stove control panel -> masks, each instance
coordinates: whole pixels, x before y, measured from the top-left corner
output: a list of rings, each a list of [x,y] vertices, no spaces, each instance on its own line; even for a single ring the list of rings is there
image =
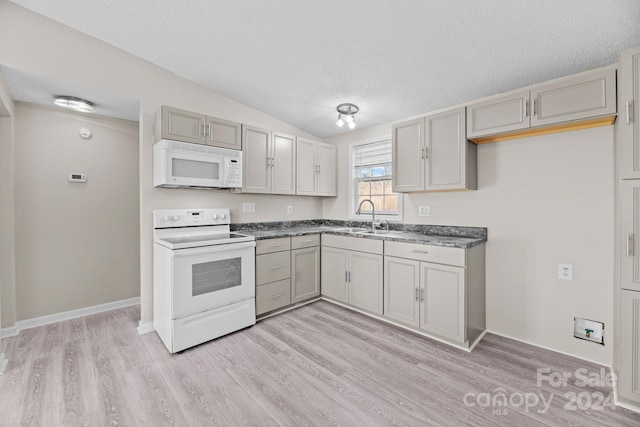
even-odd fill
[[[226,225],[230,224],[230,209],[160,209],[153,211],[154,219],[154,228],[167,228],[212,225]]]

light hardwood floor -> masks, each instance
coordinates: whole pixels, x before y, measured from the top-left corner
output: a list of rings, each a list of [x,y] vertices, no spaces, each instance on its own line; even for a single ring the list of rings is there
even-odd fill
[[[138,307],[131,307],[23,331],[19,336],[3,340],[3,346],[10,363],[0,381],[0,426],[210,426],[256,425],[309,426],[341,425],[348,426],[408,425],[413,426],[503,425],[594,426],[640,426],[640,415],[621,408],[591,406],[611,392],[610,386],[576,386],[576,368],[599,379],[601,366],[489,334],[470,354],[322,301],[264,320],[255,326],[174,355],[168,353],[155,333],[137,336]],[[537,385],[537,371],[548,367],[548,376],[556,380],[563,372],[572,374],[566,385],[555,387],[546,380]],[[571,400],[569,392],[576,395],[575,410],[564,408]],[[507,398],[506,406],[499,406],[501,394]],[[551,402],[547,410],[542,400]]]

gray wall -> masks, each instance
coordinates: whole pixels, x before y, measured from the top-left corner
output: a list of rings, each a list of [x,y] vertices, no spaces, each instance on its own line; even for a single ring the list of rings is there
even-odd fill
[[[138,296],[140,291],[139,276],[138,123],[64,112],[18,102],[15,117],[16,165],[16,312],[18,321]],[[66,176],[73,172],[87,173],[87,183],[69,183]],[[83,140],[77,132],[85,126],[94,133],[90,140]]]

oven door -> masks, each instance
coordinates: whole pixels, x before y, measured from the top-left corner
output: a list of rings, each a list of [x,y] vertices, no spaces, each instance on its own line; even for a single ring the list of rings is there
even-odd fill
[[[204,187],[222,187],[225,185],[226,167],[223,156],[210,155],[180,151],[167,150],[166,154],[167,156],[166,162],[168,182],[166,184],[174,185]]]
[[[225,306],[237,302],[255,298],[255,241],[247,242],[217,245],[195,248],[172,250],[173,261],[172,312],[173,319]]]

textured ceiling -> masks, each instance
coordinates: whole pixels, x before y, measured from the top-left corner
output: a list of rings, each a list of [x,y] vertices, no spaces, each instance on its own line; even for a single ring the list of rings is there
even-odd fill
[[[350,101],[360,106],[357,122],[360,128],[399,119],[615,62],[618,50],[640,44],[640,1],[632,0],[314,0],[12,0],[18,4],[104,41],[180,75],[323,138],[349,131],[335,126],[337,104]]]

